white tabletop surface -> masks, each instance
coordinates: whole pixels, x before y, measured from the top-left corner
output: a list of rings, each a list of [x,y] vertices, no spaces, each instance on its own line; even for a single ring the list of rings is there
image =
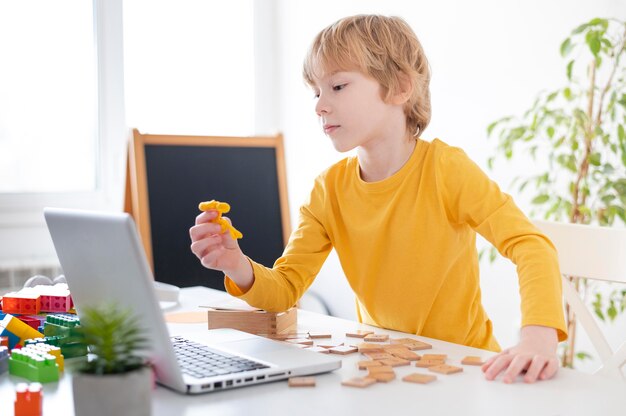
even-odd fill
[[[153,392],[153,414],[182,416],[209,415],[352,415],[413,414],[422,413],[429,416],[458,414],[463,415],[626,415],[626,382],[561,368],[553,380],[530,384],[521,381],[508,385],[499,381],[486,381],[479,367],[460,365],[461,359],[469,354],[487,358],[493,353],[459,345],[368,326],[345,320],[300,310],[298,314],[298,330],[328,332],[333,333],[333,340],[356,343],[359,339],[345,337],[345,332],[360,329],[373,329],[377,333],[389,334],[393,338],[410,337],[431,343],[434,349],[420,352],[448,354],[447,364],[464,367],[462,373],[450,375],[438,375],[436,381],[426,385],[403,382],[400,378],[411,373],[429,373],[425,369],[413,367],[396,367],[397,378],[389,383],[377,383],[364,389],[341,386],[342,380],[365,375],[364,371],[358,370],[356,362],[365,358],[357,353],[345,356],[340,370],[316,376],[316,388],[289,388],[286,381],[281,381],[194,396],[186,396],[159,386]],[[69,373],[63,375],[58,383],[44,384],[44,416],[60,415],[73,416],[71,377]],[[225,293],[205,288],[195,287],[181,290],[181,306],[167,311],[200,310],[199,306],[224,297]],[[25,380],[6,374],[0,375],[0,415],[12,415],[16,384]],[[207,330],[206,323],[198,324],[169,324],[170,332],[176,334]]]

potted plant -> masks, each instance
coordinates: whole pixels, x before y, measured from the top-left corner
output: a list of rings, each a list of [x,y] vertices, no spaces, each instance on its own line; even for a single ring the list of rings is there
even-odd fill
[[[151,391],[153,384],[152,370],[142,353],[146,351],[147,340],[139,323],[129,309],[120,309],[114,304],[104,304],[96,307],[81,310],[81,324],[77,331],[84,337],[84,341],[90,352],[86,361],[82,362],[73,373],[73,390],[75,414],[79,416],[119,415],[123,414],[136,415],[151,415]]]
[[[564,87],[539,94],[531,108],[520,117],[505,117],[490,124],[487,129],[488,136],[496,136],[498,141],[496,153],[509,160],[524,151],[530,155],[536,167],[533,174],[515,179],[520,192],[532,190],[532,203],[534,207],[531,216],[542,215],[544,219],[563,220],[574,223],[610,226],[616,221],[626,224],[626,22],[615,19],[594,18],[574,29],[560,45],[560,54],[568,60],[565,68],[566,80]],[[626,289],[592,286],[584,279],[571,279],[583,298],[590,299],[596,315],[602,320],[613,320],[626,308]],[[566,315],[569,337],[562,354],[562,365],[571,368],[575,357],[582,359],[589,356],[584,352],[575,353],[576,320],[567,306]],[[494,156],[488,160],[488,166],[493,169]],[[496,253],[492,246],[490,258],[493,262]]]

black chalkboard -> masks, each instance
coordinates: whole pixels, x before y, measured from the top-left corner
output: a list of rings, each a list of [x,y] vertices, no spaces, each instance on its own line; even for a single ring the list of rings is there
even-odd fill
[[[134,205],[132,212],[145,212],[140,217],[146,232],[139,227],[147,254],[151,252],[154,276],[156,280],[184,287],[199,285],[224,290],[222,273],[204,268],[190,249],[189,229],[200,212],[198,206],[199,202],[213,199],[229,203],[232,209],[227,215],[235,227],[244,234],[239,243],[244,253],[256,261],[270,267],[282,253],[289,234],[289,220],[286,203],[282,138],[278,136],[267,138],[246,138],[202,136],[168,136],[142,135],[137,132],[134,136],[134,168],[142,170],[135,177],[138,205],[143,196],[143,207]]]

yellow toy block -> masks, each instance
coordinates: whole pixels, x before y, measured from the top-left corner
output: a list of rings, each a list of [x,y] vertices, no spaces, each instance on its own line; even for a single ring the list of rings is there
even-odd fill
[[[242,233],[232,226],[229,222],[222,218],[222,214],[230,211],[230,205],[227,203],[214,200],[202,202],[198,206],[201,211],[216,210],[218,211],[218,216],[213,220],[211,222],[219,224],[221,227],[221,233],[228,231],[232,239],[240,239],[243,237]]]
[[[2,320],[0,320],[0,327],[2,327],[14,335],[20,338],[20,342],[19,343],[23,345],[26,339],[38,338],[42,338],[44,335],[31,327],[25,323],[9,314],[6,314]]]

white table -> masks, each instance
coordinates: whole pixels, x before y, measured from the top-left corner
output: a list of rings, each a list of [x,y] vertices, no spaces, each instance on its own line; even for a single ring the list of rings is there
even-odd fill
[[[521,380],[511,385],[507,385],[498,380],[492,382],[486,381],[479,367],[464,366],[461,374],[437,375],[438,381],[425,385],[403,382],[402,377],[413,372],[428,373],[425,369],[410,367],[396,367],[397,379],[387,383],[379,383],[363,389],[342,386],[341,381],[353,377],[362,376],[366,373],[357,369],[356,362],[363,359],[359,353],[344,356],[342,369],[316,376],[317,386],[313,388],[289,388],[286,381],[282,381],[194,396],[186,396],[158,386],[153,395],[153,414],[182,416],[229,415],[330,415],[339,414],[380,415],[424,413],[429,416],[457,414],[468,415],[626,415],[626,383],[605,377],[588,375],[573,370],[561,369],[554,380],[525,385]],[[448,364],[461,366],[460,360],[467,355],[476,355],[486,358],[490,356],[490,352],[427,338],[371,327],[353,322],[305,311],[298,311],[298,331],[327,331],[333,333],[333,340],[345,341],[345,332],[357,329],[373,329],[378,333],[388,334],[392,337],[412,337],[432,344],[434,349],[422,352],[448,354]],[[65,374],[60,382],[44,384],[44,416],[73,415],[71,374]],[[199,306],[224,297],[225,293],[205,288],[195,287],[181,290],[181,306],[169,311],[200,310]],[[0,377],[0,414],[12,414],[15,384],[24,380],[5,374]],[[206,323],[200,324],[169,324],[172,335],[206,330]],[[349,342],[356,343],[359,339],[347,338]]]

